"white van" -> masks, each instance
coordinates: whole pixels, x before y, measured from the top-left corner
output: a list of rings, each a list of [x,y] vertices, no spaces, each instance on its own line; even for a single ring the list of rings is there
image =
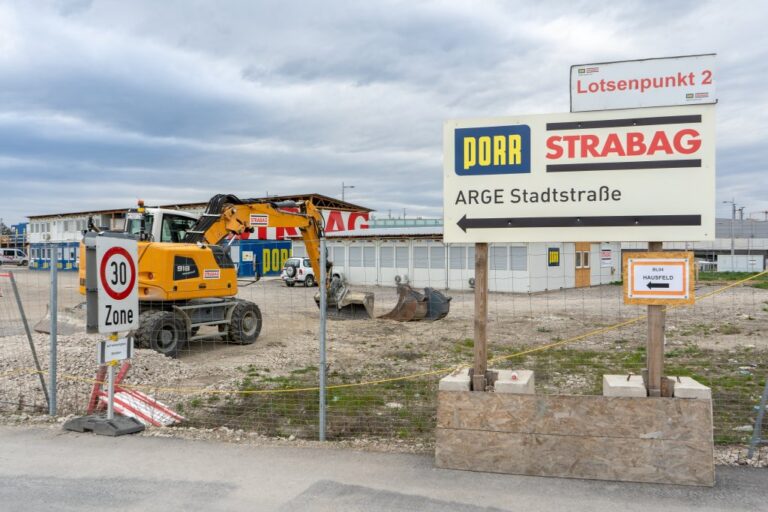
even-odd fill
[[[0,248],[0,265],[7,264],[14,264],[20,266],[25,266],[28,264],[28,260],[27,256],[23,251],[19,249],[9,248]]]

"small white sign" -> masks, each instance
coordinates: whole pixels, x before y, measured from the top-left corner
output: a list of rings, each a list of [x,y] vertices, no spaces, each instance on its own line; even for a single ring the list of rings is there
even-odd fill
[[[98,289],[98,315],[99,333],[125,332],[138,328],[139,324],[138,295],[138,252],[136,240],[106,237],[101,236],[96,239],[96,261]]]
[[[210,280],[219,279],[220,277],[220,270],[218,269],[205,269],[203,275],[203,279],[206,280]]]
[[[612,249],[601,249],[600,253],[601,263],[601,268],[610,268],[613,266],[612,261]]]
[[[254,261],[254,253],[251,251],[243,251],[241,261],[244,262],[250,262]]]
[[[133,338],[120,338],[114,341],[110,340],[104,341],[100,341],[98,347],[98,363],[101,365],[114,361],[120,361],[132,358],[133,352]]]
[[[628,275],[630,286],[628,292],[628,298],[659,299],[676,299],[687,300],[689,296],[689,260],[685,258],[673,259],[639,259],[629,258],[628,263]]]
[[[571,66],[571,112],[575,112],[716,103],[715,74],[715,54],[689,56],[577,65]]]
[[[265,214],[250,214],[249,222],[251,226],[269,226],[269,215]]]

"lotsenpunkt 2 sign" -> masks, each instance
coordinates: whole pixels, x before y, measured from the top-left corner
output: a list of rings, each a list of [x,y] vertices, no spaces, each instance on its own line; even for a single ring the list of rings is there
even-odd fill
[[[715,168],[714,105],[698,106],[447,121],[444,126],[444,238],[447,243],[579,241],[694,241],[714,239]]]
[[[689,56],[577,65],[571,67],[571,111],[575,112],[652,107],[716,103],[715,54]]]

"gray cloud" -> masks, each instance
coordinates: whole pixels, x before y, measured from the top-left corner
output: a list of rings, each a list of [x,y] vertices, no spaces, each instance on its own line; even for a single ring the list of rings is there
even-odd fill
[[[570,64],[718,51],[718,202],[734,196],[751,211],[768,210],[762,137],[768,114],[768,93],[761,82],[768,76],[767,39],[759,16],[760,2],[546,2],[326,2],[92,1],[69,0],[40,3],[13,2],[0,6],[0,217],[16,222],[29,214],[127,206],[140,197],[152,202],[201,201],[220,191],[248,195],[315,191],[338,197],[342,181],[355,186],[346,197],[384,212],[408,210],[409,214],[440,215],[442,199],[442,121],[452,118],[559,112],[568,110],[568,73]]]

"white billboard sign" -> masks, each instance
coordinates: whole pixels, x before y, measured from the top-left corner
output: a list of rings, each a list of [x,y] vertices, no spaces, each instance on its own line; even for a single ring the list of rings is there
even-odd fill
[[[693,241],[713,239],[715,234],[715,160],[714,105],[479,119],[446,122],[444,126],[444,241],[448,243],[585,241]]]
[[[111,333],[128,331],[138,328],[139,324],[138,295],[138,253],[136,240],[101,237],[97,237],[96,242],[97,276],[98,292],[98,332],[103,333]]]
[[[571,112],[577,112],[648,107],[674,106],[716,103],[715,74],[715,54],[577,65],[571,66]]]

